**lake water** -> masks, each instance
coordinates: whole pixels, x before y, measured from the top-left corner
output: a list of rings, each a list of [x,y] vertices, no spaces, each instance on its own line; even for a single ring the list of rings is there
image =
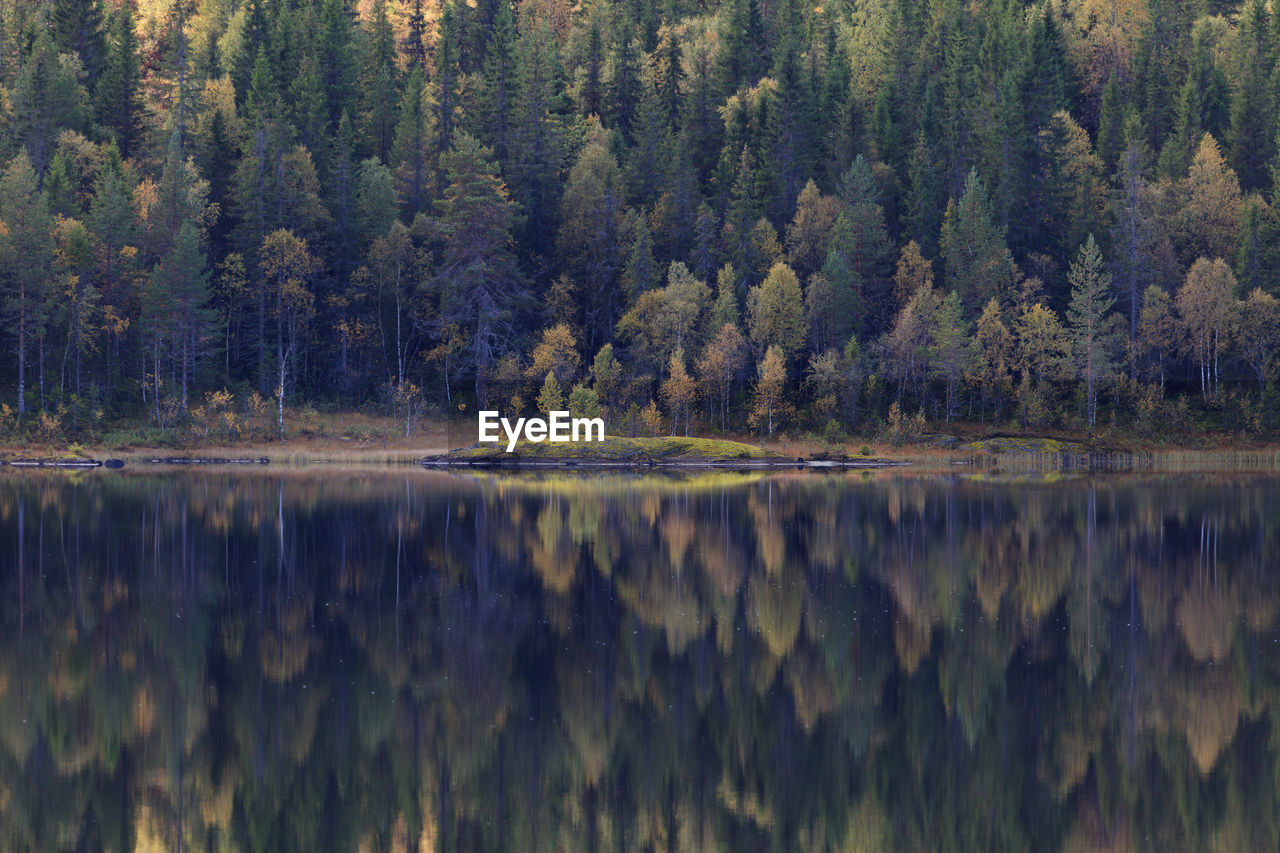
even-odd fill
[[[1280,540],[1280,480],[1122,477],[1010,483],[906,474],[716,474],[693,477],[475,477],[407,470],[140,473],[9,473],[0,478],[0,549],[5,598],[0,636],[0,850],[464,851],[1275,850],[1280,846]]]

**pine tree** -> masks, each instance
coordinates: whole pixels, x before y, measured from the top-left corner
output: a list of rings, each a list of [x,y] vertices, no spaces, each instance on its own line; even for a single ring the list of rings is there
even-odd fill
[[[641,294],[657,285],[660,277],[659,269],[653,255],[651,237],[646,221],[641,216],[636,223],[634,231],[635,235],[627,261],[623,281],[627,295],[633,300]]]
[[[498,162],[506,162],[509,157],[508,148],[512,130],[512,113],[516,81],[516,37],[514,19],[510,4],[504,1],[498,3],[484,65],[479,118],[482,128],[480,133],[472,134],[482,139],[491,147]]]
[[[1204,132],[1202,127],[1200,91],[1197,81],[1189,76],[1181,91],[1178,103],[1177,118],[1172,134],[1168,137],[1160,153],[1159,167],[1160,173],[1174,180],[1185,178],[1196,148]]]
[[[709,279],[718,266],[720,256],[719,247],[720,225],[711,206],[704,201],[699,205],[695,225],[696,243],[691,258],[694,271],[700,278]]]
[[[209,297],[209,275],[204,254],[201,249],[199,229],[190,221],[185,221],[179,229],[172,249],[162,264],[167,306],[165,317],[170,326],[171,344],[179,364],[181,405],[184,412],[188,405],[190,381],[202,348],[208,336],[212,321],[208,307]]]
[[[298,141],[321,158],[322,162],[327,162],[327,152],[329,141],[329,124],[328,107],[319,69],[313,52],[307,50],[302,56],[298,72],[291,84],[289,93],[290,119],[297,132]]]
[[[352,112],[356,108],[357,66],[352,19],[348,14],[343,0],[319,0],[320,32],[315,51],[323,90],[327,104],[327,130],[332,131],[336,130],[343,116]]]
[[[586,55],[584,62],[584,78],[579,94],[581,111],[584,116],[601,115],[604,101],[604,86],[602,74],[605,60],[603,42],[599,20],[593,15],[588,25]]]
[[[1109,78],[1103,91],[1099,113],[1099,122],[1096,143],[1097,152],[1103,164],[1105,173],[1109,175],[1115,170],[1120,153],[1124,146],[1124,106],[1118,76],[1114,72]]]
[[[58,133],[64,129],[85,132],[91,114],[87,94],[74,73],[74,66],[65,64],[59,59],[55,46],[47,31],[41,29],[36,36],[30,52],[17,74],[11,93],[10,125],[13,135],[11,139],[21,144],[27,152],[36,171],[43,174],[53,156]]]
[[[52,222],[31,161],[24,150],[11,160],[0,179],[0,243],[0,280],[4,284],[3,305],[8,325],[16,345],[17,377],[17,414],[20,419],[26,412],[25,395],[29,349],[33,341],[43,341],[51,284],[48,277],[53,255]]]
[[[608,107],[606,111],[612,128],[617,129],[628,144],[633,141],[633,125],[643,94],[644,87],[640,75],[640,57],[634,38],[628,27],[623,26],[615,37],[615,45],[610,65],[612,71],[605,84],[604,90]]]
[[[109,46],[104,69],[94,90],[96,120],[102,125],[112,130],[121,155],[128,159],[142,134],[141,75],[137,41],[130,3],[123,3],[111,17]]]
[[[1096,422],[1097,385],[1114,374],[1117,345],[1114,317],[1110,312],[1116,300],[1111,290],[1111,276],[1105,272],[1102,257],[1093,235],[1089,236],[1067,276],[1072,291],[1067,316],[1072,338],[1072,350],[1074,365],[1086,388],[1087,423],[1091,431]]]
[[[433,120],[435,106],[431,101],[420,69],[412,68],[407,78],[392,150],[392,161],[397,175],[397,187],[404,216],[409,221],[428,206],[433,184],[434,157],[438,141],[437,128]]]
[[[328,173],[326,204],[332,216],[330,238],[334,271],[339,280],[345,280],[354,268],[360,253],[357,247],[357,233],[354,223],[357,187],[357,167],[354,161],[355,140],[350,118],[345,111],[339,120],[331,149]]]
[[[860,245],[857,231],[845,213],[836,218],[826,259],[818,275],[821,279],[826,292],[826,299],[813,305],[813,311],[823,311],[830,336],[828,344],[847,339],[850,335],[879,325],[880,317],[870,318],[863,309],[867,302],[867,281],[859,267],[859,259],[864,256],[858,252]]]
[[[106,31],[101,0],[51,0],[49,14],[53,38],[59,52],[77,54],[86,78],[96,82],[107,62]]]
[[[456,114],[458,107],[458,68],[459,30],[457,11],[453,2],[446,2],[442,11],[439,38],[436,51],[435,73],[431,81],[430,91],[435,104],[435,152],[437,156],[451,147],[456,125]]]
[[[1007,300],[1015,283],[1016,269],[1001,234],[992,221],[989,203],[985,188],[975,172],[971,171],[967,179],[963,197],[943,226],[941,239],[948,287],[959,294],[967,315],[974,316],[992,298]]]
[[[683,108],[683,85],[686,78],[683,63],[681,41],[669,25],[660,30],[659,43],[654,55],[654,88],[656,104],[668,131],[676,128]]]
[[[799,33],[790,27],[776,50],[772,78],[776,85],[776,94],[769,106],[767,122],[773,160],[772,167],[774,182],[771,213],[776,220],[782,220],[793,210],[798,195],[813,169],[814,141],[816,134],[812,91],[809,87],[809,78],[803,72]]]
[[[1278,113],[1276,96],[1271,84],[1275,47],[1271,40],[1265,0],[1248,0],[1241,16],[1240,35],[1242,54],[1240,58],[1241,74],[1231,99],[1229,145],[1232,164],[1245,191],[1262,190],[1268,183],[1268,164],[1276,152],[1274,130]]]
[[[441,242],[433,285],[440,296],[441,324],[463,330],[467,344],[464,360],[473,373],[477,408],[487,408],[489,372],[515,323],[515,313],[524,297],[524,280],[511,249],[511,233],[516,224],[516,209],[490,160],[492,153],[467,133],[458,133],[453,149],[441,158],[448,181],[443,198],[437,201],[434,229]]]
[[[391,159],[397,126],[396,107],[402,100],[391,65],[383,65],[377,72],[372,84],[366,89],[365,108],[362,112],[363,135],[371,152],[384,162]]]
[[[943,220],[943,205],[939,191],[942,185],[932,150],[925,135],[920,133],[913,148],[908,165],[908,182],[904,221],[906,233],[928,255],[936,255],[939,231]]]
[[[890,270],[893,247],[886,227],[883,209],[876,201],[876,188],[869,164],[860,154],[840,182],[838,194],[847,209],[838,217],[831,245],[832,250],[840,254],[842,266],[854,277],[849,282],[857,297],[854,303],[838,302],[838,306],[865,307],[870,311],[861,330],[886,328],[891,316]],[[848,324],[838,337],[843,341],[854,325]],[[832,279],[833,285],[837,285],[838,279]]]
[[[588,139],[570,173],[562,201],[562,217],[556,247],[568,273],[582,289],[581,310],[588,350],[594,350],[612,337],[613,327],[622,311],[623,297],[621,282],[624,273],[622,199],[624,195],[620,171],[608,148],[605,132],[595,120],[589,120]],[[642,219],[639,224],[637,237],[648,241],[648,230]],[[636,294],[647,286],[647,281],[630,282]],[[651,248],[646,243],[641,251],[649,251],[648,262],[652,264]]]
[[[1131,341],[1137,337],[1142,295],[1151,275],[1151,258],[1156,241],[1153,193],[1144,176],[1149,155],[1140,123],[1134,114],[1126,124],[1126,145],[1120,156],[1111,205],[1114,224],[1111,240],[1116,256],[1114,264],[1117,272],[1119,289],[1129,316],[1129,336]]]
[[[361,60],[359,110],[358,118],[362,137],[367,140],[367,149],[387,163],[390,159],[396,124],[396,108],[401,100],[393,30],[387,18],[385,0],[377,0],[374,6],[373,19],[364,40],[364,50]]]
[[[567,104],[563,94],[560,63],[553,35],[545,21],[530,21],[523,28],[517,52],[517,83],[511,132],[510,160],[502,165],[510,183],[512,195],[524,214],[521,242],[535,254],[548,255],[553,249],[556,213],[558,209],[564,169],[569,151],[567,127]]]
[[[426,30],[427,26],[426,17],[423,10],[422,0],[412,0],[407,18],[407,35],[404,42],[404,49],[409,58],[411,65],[417,67],[425,76],[429,71],[427,60]]]
[[[769,65],[769,57],[763,24],[756,0],[730,0],[721,9],[718,25],[719,39],[719,50],[715,58],[716,79],[722,95],[727,95],[744,85],[749,86],[754,85]]]

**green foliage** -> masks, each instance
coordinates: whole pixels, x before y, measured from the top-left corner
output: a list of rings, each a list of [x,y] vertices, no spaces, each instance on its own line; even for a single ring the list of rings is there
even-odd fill
[[[4,336],[11,353],[0,382],[19,420],[63,407],[72,433],[91,412],[161,421],[210,389],[244,383],[278,398],[282,360],[291,390],[339,407],[387,405],[389,383],[417,385],[425,407],[452,411],[486,401],[491,372],[505,402],[536,395],[528,372],[543,331],[565,325],[581,362],[607,350],[611,366],[589,384],[611,413],[661,400],[677,347],[703,403],[680,408],[682,430],[744,423],[755,404],[723,329],[745,334],[755,366],[774,345],[788,370],[779,399],[814,425],[882,420],[892,399],[940,418],[1005,416],[1011,401],[1038,423],[1095,425],[1127,414],[1115,374],[1156,384],[1171,399],[1201,390],[1195,422],[1209,429],[1258,420],[1260,331],[1221,321],[1204,345],[1205,299],[1163,304],[1201,259],[1231,264],[1239,287],[1209,314],[1234,317],[1250,294],[1280,288],[1280,218],[1276,211],[1279,15],[1262,0],[1204,7],[1165,0],[1051,3],[850,3],[838,9],[738,0],[710,4],[530,5],[321,0],[173,6],[57,0],[0,5],[0,80],[6,129],[0,148],[10,187],[0,208]],[[288,359],[265,246],[280,231],[307,244],[309,309]],[[1078,297],[1107,275],[1113,278],[1115,305],[1089,309]],[[1236,384],[1258,400],[1221,410],[1217,390]],[[1106,258],[1085,275],[1076,254],[1084,244]],[[1116,312],[1127,317],[1127,349],[1113,335]],[[1083,383],[1080,417],[1070,411],[1076,377]],[[840,354],[852,336],[861,341],[856,359]],[[557,375],[563,392],[579,377]]]

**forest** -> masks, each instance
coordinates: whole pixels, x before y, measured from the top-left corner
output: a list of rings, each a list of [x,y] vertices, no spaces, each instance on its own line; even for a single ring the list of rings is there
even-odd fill
[[[414,423],[491,407],[510,415],[561,408],[606,417],[611,433],[882,435],[905,441],[954,422],[1170,438],[1189,431],[1265,440],[1280,422],[1280,14],[1265,0],[835,0],[829,7],[790,0],[522,0],[0,0],[0,324],[0,439],[99,437],[126,424],[157,440],[190,430],[223,439],[287,434],[299,412],[363,411]]]

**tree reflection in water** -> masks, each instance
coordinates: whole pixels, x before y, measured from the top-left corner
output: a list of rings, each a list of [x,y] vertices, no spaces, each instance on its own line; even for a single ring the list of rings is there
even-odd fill
[[[0,846],[7,850],[570,850],[1250,850],[1279,848],[1280,658],[1274,480],[1105,479],[1013,485],[915,476],[714,475],[691,478],[477,478],[384,470],[376,473],[8,475],[0,479],[0,547],[8,565],[0,651]]]

